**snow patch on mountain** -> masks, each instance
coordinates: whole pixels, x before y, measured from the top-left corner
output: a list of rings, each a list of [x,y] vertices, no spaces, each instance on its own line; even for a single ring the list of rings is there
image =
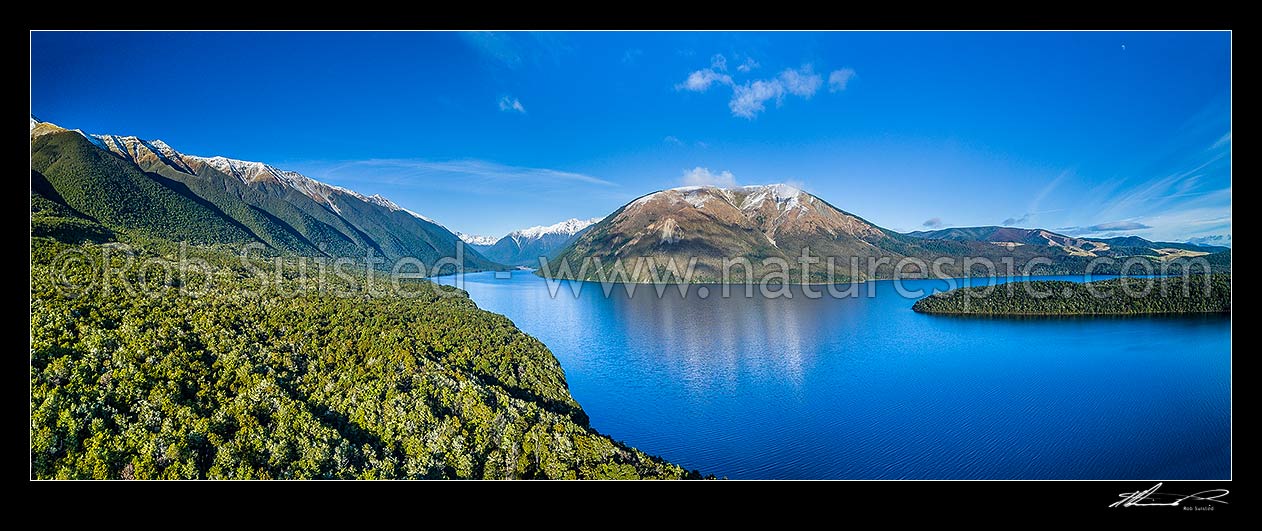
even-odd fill
[[[628,204],[628,208],[637,208],[662,196],[673,202],[683,201],[695,208],[702,208],[709,200],[718,198],[724,199],[739,209],[747,212],[760,209],[766,201],[773,201],[779,211],[787,213],[795,209],[805,211],[809,208],[804,204],[813,200],[799,188],[790,184],[779,183],[775,184],[742,186],[731,188],[721,188],[713,186],[681,186],[653,193],[639,198]],[[744,198],[737,203],[737,194],[741,194]]]
[[[598,217],[585,220],[581,220],[573,218],[548,226],[535,226],[515,231],[509,234],[514,240],[527,239],[536,239],[549,234],[560,234],[571,236],[586,228],[591,225],[601,221],[604,217]]]
[[[161,140],[146,141],[134,136],[106,135],[84,135],[96,145],[133,161],[149,156],[157,157],[178,170],[191,174],[196,172],[190,167],[190,162],[198,162],[209,166],[227,175],[235,177],[247,184],[267,181],[280,183],[326,205],[337,214],[342,215],[342,206],[337,202],[347,196],[394,211],[401,211],[426,222],[441,225],[428,217],[407,209],[378,194],[367,196],[346,188],[321,182],[294,171],[282,170],[265,163],[235,159],[221,156],[208,157],[182,154]],[[47,127],[52,126],[31,116],[31,124],[33,136],[37,127]]]
[[[464,242],[472,245],[489,246],[494,245],[498,240],[498,238],[487,236],[467,234],[462,232],[456,231],[455,235]]]
[[[787,184],[780,183],[768,185],[745,186],[740,188],[750,194],[745,199],[739,207],[743,210],[759,209],[765,201],[770,199],[776,202],[779,210],[786,211],[796,208],[805,209],[800,200],[802,192],[799,188]]]
[[[700,193],[684,192],[684,200],[694,207],[697,208],[702,208],[710,198],[711,196],[706,194]]]

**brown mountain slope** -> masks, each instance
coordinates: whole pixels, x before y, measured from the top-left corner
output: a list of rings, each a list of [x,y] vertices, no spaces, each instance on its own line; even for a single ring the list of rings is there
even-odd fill
[[[626,205],[584,234],[549,264],[553,271],[569,266],[571,273],[561,276],[596,280],[603,275],[617,275],[616,264],[620,261],[625,281],[644,282],[671,276],[670,261],[675,260],[674,277],[702,281],[723,281],[725,260],[736,282],[745,282],[746,271],[758,279],[766,273],[784,272],[795,281],[820,281],[878,276],[889,271],[890,264],[878,266],[874,272],[865,271],[866,262],[860,262],[860,271],[851,273],[849,257],[901,259],[909,247],[920,253],[927,252],[905,237],[881,228],[790,185],[780,184],[731,188],[687,187],[654,192]],[[804,250],[822,261],[805,272],[800,261]],[[827,258],[834,257],[835,271],[828,275]],[[686,275],[687,265],[695,258],[693,275]]]

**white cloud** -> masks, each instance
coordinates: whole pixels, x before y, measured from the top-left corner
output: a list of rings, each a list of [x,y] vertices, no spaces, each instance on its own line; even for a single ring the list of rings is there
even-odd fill
[[[526,110],[519,99],[505,96],[500,99],[498,104],[501,111],[511,111],[525,114]]]
[[[727,71],[727,65],[726,58],[721,54],[717,54],[712,57],[711,62],[711,69],[717,71]]]
[[[807,64],[797,69],[785,69],[776,76],[768,79],[757,79],[738,83],[734,81],[732,76],[726,73],[728,67],[726,58],[719,54],[712,57],[711,68],[693,71],[683,83],[676,85],[676,90],[687,90],[697,92],[705,92],[716,84],[730,86],[733,92],[728,106],[734,116],[752,119],[759,113],[766,109],[766,102],[773,100],[777,106],[781,105],[786,94],[808,99],[812,98],[824,84],[824,78],[813,71],[813,65]],[[736,67],[737,72],[747,73],[760,65],[751,58],[747,58],[744,62]],[[853,70],[844,69],[833,72],[832,77],[841,76],[845,78],[837,80],[844,87],[845,82],[853,74]]]
[[[682,182],[684,186],[715,186],[725,188],[735,187],[736,183],[734,176],[731,172],[726,170],[716,173],[712,172],[708,168],[696,167],[692,169],[683,171]]]
[[[782,72],[779,77],[785,88],[789,93],[808,99],[814,95],[822,84],[822,77],[814,73],[811,65],[805,65],[800,70],[787,69]]]
[[[676,90],[686,90],[698,92],[703,92],[709,89],[711,85],[717,82],[721,84],[728,85],[732,85],[732,78],[728,75],[707,69],[692,72],[684,82],[676,86]]]
[[[729,106],[733,115],[750,119],[754,118],[756,114],[764,110],[766,101],[775,99],[778,106],[782,100],[784,93],[784,87],[779,80],[760,80],[734,87]]]
[[[840,92],[846,89],[849,82],[856,74],[855,70],[848,68],[842,68],[831,72],[828,79],[829,89],[830,92]]]
[[[678,146],[682,146],[683,142],[678,138],[669,134],[668,136],[664,137],[663,142],[669,144]]]

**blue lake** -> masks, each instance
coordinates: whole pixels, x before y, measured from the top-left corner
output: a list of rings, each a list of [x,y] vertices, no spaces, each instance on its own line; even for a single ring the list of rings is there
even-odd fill
[[[511,279],[496,279],[493,273],[467,274],[463,287],[480,307],[505,315],[548,346],[563,364],[572,393],[601,432],[682,466],[722,477],[758,479],[1194,479],[1230,477],[1231,320],[1226,316],[1027,319],[966,318],[920,315],[889,281],[861,284],[858,297],[809,299],[795,286],[792,298],[746,297],[740,285],[725,299],[716,285],[703,300],[693,285],[685,297],[672,285],[660,299],[652,286],[639,286],[630,298],[620,285],[606,298],[599,284],[584,283],[578,298],[566,282],[553,298],[545,281],[527,272],[514,272]],[[907,289],[943,288],[943,281],[907,281]]]

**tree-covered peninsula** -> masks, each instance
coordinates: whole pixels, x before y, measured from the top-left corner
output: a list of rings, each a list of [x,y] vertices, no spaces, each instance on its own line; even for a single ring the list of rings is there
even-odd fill
[[[1037,281],[1015,282],[985,287],[967,287],[934,294],[917,301],[913,307],[913,311],[932,314],[1014,316],[1178,314],[1183,313],[1231,313],[1231,274],[1196,275],[1156,278],[1120,278],[1084,283],[1065,281]]]

